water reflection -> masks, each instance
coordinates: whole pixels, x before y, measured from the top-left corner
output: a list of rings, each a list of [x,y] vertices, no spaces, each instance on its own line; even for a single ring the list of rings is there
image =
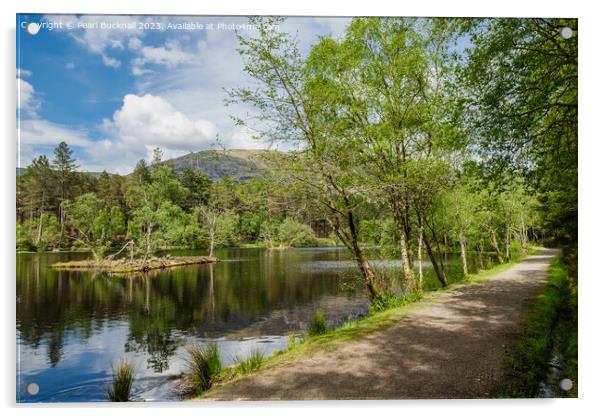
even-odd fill
[[[258,249],[231,249],[218,252],[219,263],[212,265],[197,265],[168,269],[133,277],[113,276],[107,273],[56,271],[47,267],[54,262],[87,258],[85,253],[17,254],[17,271],[18,401],[84,401],[105,400],[105,390],[110,378],[111,366],[127,355],[137,366],[137,377],[134,387],[134,394],[147,400],[175,398],[166,377],[184,370],[183,356],[185,344],[212,339],[219,342],[226,363],[231,362],[234,355],[244,355],[256,346],[267,354],[286,346],[288,333],[304,332],[317,309],[323,310],[329,325],[336,325],[367,313],[368,305],[362,285],[346,251],[337,249],[309,249],[274,252]],[[396,271],[400,265],[394,260],[375,261],[375,267]],[[25,388],[31,381],[41,386],[37,396],[28,395]],[[446,264],[449,274],[456,276],[457,261],[451,260]],[[427,285],[437,285],[427,268]],[[172,251],[174,255],[203,253]],[[473,269],[477,259],[471,259]]]

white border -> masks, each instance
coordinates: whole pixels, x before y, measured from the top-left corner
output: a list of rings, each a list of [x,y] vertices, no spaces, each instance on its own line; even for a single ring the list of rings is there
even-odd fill
[[[239,0],[196,3],[190,0],[158,0],[132,1],[126,5],[124,0],[92,0],[76,2],[72,0],[22,0],[12,3],[2,1],[3,64],[1,69],[4,94],[1,101],[3,122],[2,157],[1,171],[4,197],[2,205],[2,244],[0,251],[4,273],[0,276],[4,283],[2,308],[3,312],[1,336],[3,349],[0,384],[3,405],[8,408],[4,414],[81,415],[83,407],[86,414],[106,415],[108,406],[79,405],[75,406],[15,406],[15,334],[14,233],[16,129],[15,112],[15,13],[170,14],[270,14],[331,16],[336,15],[473,16],[520,16],[579,17],[579,70],[580,109],[579,120],[580,258],[580,372],[579,376],[580,400],[531,400],[363,402],[228,403],[212,404],[142,404],[128,410],[131,414],[165,415],[166,407],[177,407],[199,414],[231,414],[235,412],[256,415],[276,414],[339,413],[347,415],[364,415],[374,408],[380,413],[435,415],[504,415],[526,411],[550,415],[589,414],[602,407],[597,399],[601,385],[600,309],[595,306],[600,303],[602,274],[594,261],[601,256],[595,237],[601,235],[600,218],[600,161],[601,149],[598,129],[600,86],[600,16],[592,1],[585,2],[548,0],[544,1],[506,0],[493,2],[460,0],[438,1],[425,0],[401,2],[378,0],[328,2],[324,0],[280,1]]]

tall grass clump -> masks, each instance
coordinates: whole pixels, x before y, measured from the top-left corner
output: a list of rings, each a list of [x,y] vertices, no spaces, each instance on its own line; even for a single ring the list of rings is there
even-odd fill
[[[217,344],[213,342],[203,346],[195,344],[187,348],[188,355],[187,362],[191,375],[191,379],[198,394],[208,390],[212,385],[222,370],[222,364],[219,352],[219,348]]]
[[[125,402],[129,401],[134,378],[134,369],[132,364],[127,359],[123,359],[119,364],[117,368],[113,368],[112,385],[107,391],[108,398],[113,402]]]
[[[310,336],[321,335],[327,332],[324,316],[322,311],[317,311],[308,329],[308,333]]]
[[[264,359],[264,354],[260,350],[254,349],[256,350],[251,351],[250,355],[246,358],[239,357],[235,357],[235,362],[237,362],[241,374],[245,375],[253,372],[258,370],[262,366]]]
[[[384,311],[389,309],[406,305],[417,301],[421,299],[423,293],[417,292],[406,296],[400,297],[394,295],[394,294],[386,292],[378,294],[373,300],[370,306],[370,313],[373,314]]]

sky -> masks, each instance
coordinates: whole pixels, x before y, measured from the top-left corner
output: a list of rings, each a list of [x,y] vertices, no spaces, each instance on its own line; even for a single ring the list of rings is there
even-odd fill
[[[243,61],[237,51],[236,26],[249,22],[246,17],[96,15],[41,15],[19,14],[17,18],[17,167],[27,167],[36,156],[44,154],[52,159],[53,150],[60,141],[66,141],[72,149],[81,171],[103,171],[124,174],[130,173],[139,159],[150,160],[154,147],[163,149],[164,159],[218,147],[216,137],[225,148],[248,149],[268,148],[269,144],[257,140],[248,128],[236,126],[230,116],[244,116],[253,110],[239,105],[225,106],[226,90],[247,85],[250,81],[243,69]],[[301,52],[306,54],[320,36],[341,37],[350,18],[296,17],[287,19],[278,29],[297,35]],[[239,34],[253,36],[253,29],[239,28]]]

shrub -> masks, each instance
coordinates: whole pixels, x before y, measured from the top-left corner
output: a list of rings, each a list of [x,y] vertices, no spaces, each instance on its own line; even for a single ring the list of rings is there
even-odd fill
[[[219,349],[216,343],[212,342],[205,346],[201,346],[197,344],[193,345],[187,348],[188,356],[187,363],[191,373],[191,378],[196,390],[199,394],[209,389],[212,385],[221,371],[222,367],[221,359],[219,353]]]
[[[112,382],[112,386],[107,391],[108,399],[114,402],[125,402],[129,401],[134,378],[134,370],[132,364],[127,359],[123,359],[118,366],[117,369],[113,369]]]
[[[327,332],[327,330],[324,318],[322,311],[317,311],[308,329],[308,334],[311,336],[319,335],[323,334]]]

